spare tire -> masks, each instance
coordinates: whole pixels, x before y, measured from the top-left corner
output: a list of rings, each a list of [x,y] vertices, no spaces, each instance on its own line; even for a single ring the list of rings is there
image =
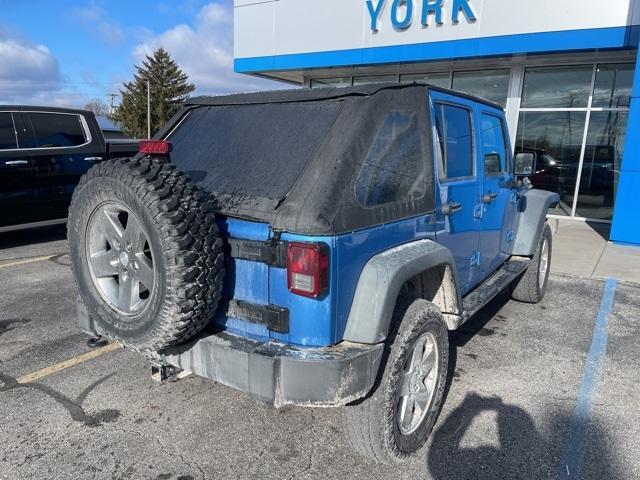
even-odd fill
[[[224,268],[223,244],[210,204],[186,176],[166,160],[144,158],[111,160],[98,164],[83,176],[74,193],[69,213],[68,234],[72,267],[79,293],[100,334],[110,337],[137,351],[153,352],[192,338],[210,321],[220,301],[223,284]]]

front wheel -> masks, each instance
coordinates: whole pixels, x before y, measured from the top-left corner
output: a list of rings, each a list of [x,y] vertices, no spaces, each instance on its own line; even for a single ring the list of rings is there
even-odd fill
[[[536,252],[524,274],[514,283],[511,296],[514,300],[527,303],[537,303],[542,300],[546,292],[550,272],[552,249],[552,234],[550,226],[546,222],[539,240]]]
[[[386,463],[395,463],[403,460],[415,453],[425,444],[440,412],[447,375],[449,346],[448,331],[440,311],[429,301],[407,297],[400,300],[394,314],[393,329],[388,338],[381,368],[382,372],[370,395],[362,401],[344,408],[342,413],[343,429],[347,440],[356,451],[370,458]]]

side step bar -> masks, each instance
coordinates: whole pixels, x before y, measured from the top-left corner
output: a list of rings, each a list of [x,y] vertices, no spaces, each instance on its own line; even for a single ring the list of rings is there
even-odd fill
[[[531,260],[526,257],[514,257],[508,261],[488,279],[464,297],[463,302],[463,311],[461,315],[444,315],[450,330],[454,330],[458,328],[472,317],[509,285],[526,270]]]

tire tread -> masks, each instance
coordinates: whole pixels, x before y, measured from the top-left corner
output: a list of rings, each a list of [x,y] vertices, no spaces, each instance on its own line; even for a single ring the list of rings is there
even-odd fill
[[[119,159],[103,162],[91,168],[81,179],[74,193],[70,207],[68,236],[70,241],[79,241],[81,211],[83,207],[78,200],[82,192],[91,183],[99,189],[102,181],[106,179],[115,180],[131,192],[143,203],[156,227],[156,232],[162,247],[162,259],[166,267],[166,290],[152,329],[141,339],[114,338],[108,330],[103,333],[135,351],[152,352],[183,342],[197,335],[208,323],[219,305],[222,293],[224,269],[224,256],[223,245],[211,206],[188,177],[169,162],[151,158],[137,159]],[[71,261],[77,283],[80,277],[77,262]],[[81,296],[83,288],[78,285]]]

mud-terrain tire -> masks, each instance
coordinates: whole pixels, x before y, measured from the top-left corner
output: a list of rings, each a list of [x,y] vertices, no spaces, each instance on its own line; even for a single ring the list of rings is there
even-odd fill
[[[144,352],[154,352],[194,337],[211,319],[219,304],[223,284],[224,262],[223,244],[210,204],[186,176],[165,160],[144,158],[111,160],[96,165],[83,176],[74,193],[69,213],[68,232],[72,268],[80,295],[99,333],[120,342],[129,348]]]
[[[534,255],[525,273],[521,276],[513,283],[512,288],[511,298],[517,301],[527,303],[538,303],[544,298],[548,284],[551,264],[552,250],[552,232],[549,225],[545,223]]]
[[[378,378],[372,390],[365,399],[343,408],[342,423],[345,437],[355,451],[374,460],[389,464],[401,462],[414,454],[424,446],[433,428],[441,409],[447,376],[449,352],[448,331],[440,310],[428,301],[407,295],[400,298],[396,307],[391,330],[387,339]],[[414,388],[420,389],[420,383],[428,388],[427,401],[422,396],[422,404],[426,406],[424,415],[416,415],[414,423],[402,426],[402,405],[408,412],[411,401],[404,393],[424,394]],[[424,364],[411,362],[414,354],[424,348],[416,358],[432,358],[431,368],[420,366],[420,372],[413,367]]]

